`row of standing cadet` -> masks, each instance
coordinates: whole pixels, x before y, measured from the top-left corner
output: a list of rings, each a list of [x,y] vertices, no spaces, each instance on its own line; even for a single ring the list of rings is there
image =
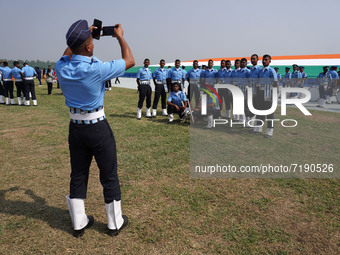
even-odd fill
[[[155,117],[156,115],[159,98],[161,98],[162,108],[162,115],[167,115],[166,104],[169,104],[169,99],[166,103],[166,92],[172,91],[172,85],[176,83],[180,84],[180,90],[184,89],[184,82],[188,79],[189,85],[187,90],[189,102],[194,96],[197,107],[200,97],[200,91],[202,91],[202,84],[207,84],[213,87],[218,83],[232,84],[239,87],[244,93],[247,86],[253,87],[253,101],[257,108],[265,110],[271,107],[271,93],[273,85],[277,87],[281,79],[284,87],[305,87],[307,84],[307,75],[304,71],[304,67],[293,65],[293,72],[290,74],[290,68],[286,66],[286,72],[283,78],[278,72],[279,68],[270,68],[271,57],[267,54],[262,57],[267,59],[261,68],[258,64],[258,55],[254,53],[251,57],[252,68],[247,67],[247,59],[235,60],[235,69],[231,69],[231,60],[222,60],[220,70],[213,69],[213,60],[209,60],[207,69],[200,69],[196,59],[193,63],[193,68],[187,72],[181,68],[181,64],[180,60],[175,60],[175,67],[171,69],[165,69],[165,60],[160,60],[160,66],[152,73],[148,67],[150,62],[148,58],[144,60],[144,67],[139,70],[137,74],[137,83],[139,94],[139,99],[137,111],[137,119],[141,119],[143,103],[146,97],[146,117]],[[219,93],[226,109],[226,118],[232,118],[231,111],[233,103],[232,95],[228,89],[220,89]],[[250,123],[254,117],[245,104],[245,114],[238,115],[234,115],[234,120],[243,122]],[[151,114],[151,93],[150,80],[153,79],[155,86],[155,95]],[[272,137],[273,133],[273,122],[268,122],[267,132],[265,137]],[[320,95],[323,95],[321,91],[323,86],[321,86],[321,73],[318,77],[317,81],[319,85]],[[327,87],[337,87],[337,81],[332,83],[330,78]],[[252,133],[262,133],[262,127],[252,129]],[[334,77],[334,81],[339,77],[336,71],[336,67],[332,67]],[[263,122],[266,116],[258,116]],[[208,117],[208,129],[212,124]],[[290,97],[295,97],[300,95],[291,94]],[[275,118],[272,114],[266,118]],[[322,106],[322,101],[319,106]],[[332,76],[330,74],[326,77]]]
[[[38,106],[35,90],[34,77],[38,78],[40,85],[41,83],[41,69],[40,72],[40,77],[35,68],[29,66],[26,62],[21,68],[18,61],[13,61],[13,68],[10,68],[7,61],[5,60],[0,62],[4,65],[0,69],[0,74],[1,78],[0,85],[0,104],[13,105],[21,105],[30,106],[30,99],[32,99],[32,103],[34,106]],[[46,80],[48,88],[48,94],[51,94],[53,83],[54,76],[53,71],[49,66],[46,73]],[[14,83],[16,87],[17,98],[17,103],[15,102],[14,95]]]

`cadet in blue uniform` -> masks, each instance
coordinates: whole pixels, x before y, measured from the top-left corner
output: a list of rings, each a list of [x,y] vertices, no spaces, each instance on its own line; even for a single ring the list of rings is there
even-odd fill
[[[299,85],[301,81],[302,76],[299,70],[298,65],[295,64],[291,67],[293,67],[293,70],[291,82],[292,87],[299,87]],[[297,93],[292,93],[291,92],[290,97],[293,98],[297,96]]]
[[[283,87],[290,87],[291,85],[291,80],[292,76],[290,72],[290,68],[288,66],[287,68],[286,66],[285,71],[286,72],[283,79]]]
[[[336,90],[339,78],[337,71],[337,66],[331,66],[329,73],[331,75],[332,79],[332,83],[330,87],[327,91],[327,94],[326,103],[330,104],[332,103],[331,99],[333,95],[334,91],[335,90]]]
[[[180,69],[181,61],[178,59],[176,59],[175,62],[175,67],[169,70],[168,73],[168,81],[170,85],[170,91],[173,91],[172,86],[174,83],[178,83],[179,85],[179,90],[182,91],[183,89],[182,85],[183,85],[185,77],[185,72],[181,67]]]
[[[172,123],[174,119],[173,113],[178,113],[180,120],[184,120],[184,112],[187,106],[187,98],[184,92],[183,91],[179,91],[179,85],[176,81],[173,85],[173,90],[170,94],[167,101],[168,107],[169,124],[170,123]]]
[[[244,118],[246,115],[246,125],[250,119],[251,115],[251,113],[249,110],[247,102],[247,93],[246,89],[249,85],[250,70],[247,67],[247,60],[246,58],[242,58],[240,62],[240,70],[239,70],[237,79],[238,81],[238,86],[242,91],[244,95],[245,100],[244,104],[245,108],[244,107],[245,113],[240,115],[235,115],[235,119],[241,121],[239,122],[243,122],[245,118]]]
[[[237,85],[238,72],[239,72],[241,68],[240,67],[240,61],[241,63],[240,59],[236,59],[234,63],[234,69],[232,73],[231,74],[232,83],[233,85]]]
[[[202,71],[201,76],[201,82],[202,84],[206,83],[214,87],[214,86],[216,83],[216,76],[218,71],[212,67],[214,63],[212,59],[211,58],[208,62],[208,68],[206,70]]]
[[[150,81],[152,78],[152,73],[150,69],[148,67],[150,63],[150,59],[145,59],[144,62],[144,67],[139,69],[137,73],[137,78],[136,80],[138,88],[139,94],[139,98],[137,112],[137,119],[140,120],[141,118],[142,113],[142,109],[145,98],[146,98],[146,116],[147,118],[151,118],[151,112],[150,108],[151,106],[151,98],[152,90],[150,85]]]
[[[2,77],[2,73],[0,70],[0,104],[4,104],[5,103],[4,98],[4,94],[3,96],[4,90],[3,92]]]
[[[8,67],[8,62],[6,61],[2,61],[3,65],[3,67],[0,67],[0,71],[2,72],[4,87],[4,93],[5,101],[6,105],[10,105],[10,104],[14,105],[15,104],[13,92],[13,86],[12,73],[12,69]]]
[[[257,85],[258,83],[259,73],[262,68],[258,65],[258,60],[259,58],[257,54],[252,54],[250,58],[252,66],[250,70],[249,77],[249,86],[252,87],[253,95],[253,104],[256,109],[258,109],[259,102],[258,101],[257,93],[259,88]],[[255,115],[249,111],[248,114],[248,116],[250,119],[254,117]]]
[[[276,67],[273,69],[276,71],[278,83],[279,84],[282,78],[281,74],[277,71],[279,71],[279,69],[280,68]]]
[[[220,64],[220,68],[216,74],[215,76],[217,79],[217,83],[223,83],[221,84],[225,83],[224,81],[226,69],[226,64],[225,60],[221,60]]]
[[[188,90],[188,96],[190,104],[193,96],[195,97],[195,104],[197,105],[199,101],[200,96],[199,87],[199,83],[202,70],[198,67],[198,62],[199,61],[195,60],[193,62],[193,68],[188,71],[187,74],[187,79],[189,83]]]
[[[157,111],[157,107],[159,99],[161,96],[162,114],[163,116],[167,116],[166,101],[166,96],[168,91],[166,79],[167,79],[167,70],[164,68],[165,64],[165,60],[161,58],[160,63],[160,67],[155,70],[153,74],[153,79],[155,86],[155,92],[153,104],[152,117],[156,117]]]
[[[184,76],[182,87],[183,91],[185,91],[186,87],[185,88],[185,83],[187,79],[187,70],[186,72],[185,67],[186,66],[182,65],[182,68]]]
[[[277,75],[274,69],[269,66],[271,62],[271,55],[264,55],[262,59],[263,68],[259,72],[259,77],[257,95],[259,106],[258,104],[259,110],[265,110],[271,108],[272,102],[272,86],[277,87],[278,85],[277,79]],[[263,121],[258,121],[256,127],[250,132],[255,133],[262,133],[262,124],[265,123],[265,119],[274,119],[274,113],[267,116],[260,115],[255,118]],[[269,138],[273,136],[274,126],[272,121],[268,121],[267,125],[267,129],[266,133],[265,138]]]
[[[30,67],[27,63],[24,63],[24,66],[21,71],[22,78],[24,81],[24,87],[25,103],[24,101],[25,106],[29,106],[30,104],[30,93],[31,93],[33,105],[36,106],[37,106],[37,101],[35,91],[34,76],[38,75],[37,74],[34,68]]]
[[[128,219],[121,211],[121,193],[117,170],[116,146],[113,133],[105,117],[104,110],[105,81],[123,75],[126,70],[134,65],[134,59],[128,45],[123,37],[123,31],[120,24],[115,30],[115,35],[121,47],[122,59],[107,62],[103,62],[92,55],[94,47],[91,32],[93,27],[89,28],[86,20],[77,20],[68,30],[66,37],[68,47],[65,51],[63,57],[57,62],[55,67],[66,104],[70,108],[69,143],[71,162],[71,170],[70,192],[67,201],[74,229],[74,236],[78,237],[84,234],[85,229],[91,226],[94,221],[93,216],[87,216],[85,212],[84,201],[86,197],[89,172],[89,168],[94,155],[100,172],[100,180],[102,185],[108,221],[109,235],[118,235],[119,231],[127,225]]]
[[[25,97],[24,92],[24,84],[21,75],[21,71],[18,60],[13,62],[14,67],[12,69],[12,76],[13,76],[15,80],[15,84],[17,89],[17,97],[18,105],[23,105],[23,101],[21,100],[21,96]]]
[[[332,81],[332,77],[330,73],[328,71],[328,66],[324,66],[323,68],[323,72],[319,74],[317,78],[317,82],[319,86],[320,99],[319,100],[319,105],[316,106],[319,107],[324,108],[325,106],[327,95],[327,91],[330,87],[331,88]]]

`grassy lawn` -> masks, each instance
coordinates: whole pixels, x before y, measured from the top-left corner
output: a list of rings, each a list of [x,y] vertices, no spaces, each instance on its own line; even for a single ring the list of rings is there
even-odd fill
[[[160,109],[156,119],[136,120],[136,112],[138,96],[135,90],[116,88],[106,93],[105,112],[116,139],[118,158],[118,168],[122,191],[122,210],[129,218],[130,224],[118,237],[112,238],[106,234],[106,214],[98,170],[94,160],[91,165],[88,193],[85,203],[87,213],[95,217],[94,226],[78,239],[72,237],[71,222],[65,198],[68,194],[70,167],[67,137],[69,120],[68,111],[59,89],[54,89],[52,97],[47,95],[46,83],[42,87],[36,86],[39,107],[0,106],[0,254],[340,254],[339,228],[339,179],[190,179],[190,123],[181,124],[177,122],[171,125],[167,124],[167,118],[160,116]],[[338,113],[313,112],[313,118],[309,119],[302,116],[298,111],[292,109],[287,112],[303,123],[294,131],[278,128],[273,139],[265,139],[261,136],[251,136],[242,129],[218,128],[219,138],[228,142],[229,157],[236,164],[244,162],[242,155],[247,155],[245,163],[250,164],[260,161],[290,163],[293,159],[302,162],[335,163],[335,170],[339,172],[339,129],[340,119]],[[269,156],[257,152],[268,145]],[[206,135],[210,131],[199,129]]]

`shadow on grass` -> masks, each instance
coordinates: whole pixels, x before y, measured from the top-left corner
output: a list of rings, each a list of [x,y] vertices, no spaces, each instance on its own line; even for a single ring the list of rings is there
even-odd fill
[[[13,215],[24,216],[36,219],[42,220],[49,224],[51,228],[58,229],[72,235],[73,231],[71,224],[71,221],[69,211],[59,208],[51,206],[46,204],[45,198],[40,197],[34,194],[33,190],[23,189],[17,187],[13,187],[6,190],[0,190],[0,213],[8,214]],[[25,190],[25,194],[26,194],[34,200],[34,202],[6,200],[4,195],[9,192],[19,191],[17,190]],[[90,228],[100,232],[104,233],[108,230],[106,224],[99,222],[95,221],[94,225]]]

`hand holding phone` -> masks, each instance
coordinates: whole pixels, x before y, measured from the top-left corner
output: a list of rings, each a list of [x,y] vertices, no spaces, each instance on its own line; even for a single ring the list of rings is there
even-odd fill
[[[107,26],[103,27],[103,32],[102,36],[114,36],[115,34],[115,27],[117,30],[118,26],[119,25],[114,25],[116,26]]]
[[[99,40],[100,38],[100,33],[102,26],[102,21],[95,19],[94,18],[93,26],[97,28],[98,29],[93,29],[92,32],[92,37],[95,39]]]

